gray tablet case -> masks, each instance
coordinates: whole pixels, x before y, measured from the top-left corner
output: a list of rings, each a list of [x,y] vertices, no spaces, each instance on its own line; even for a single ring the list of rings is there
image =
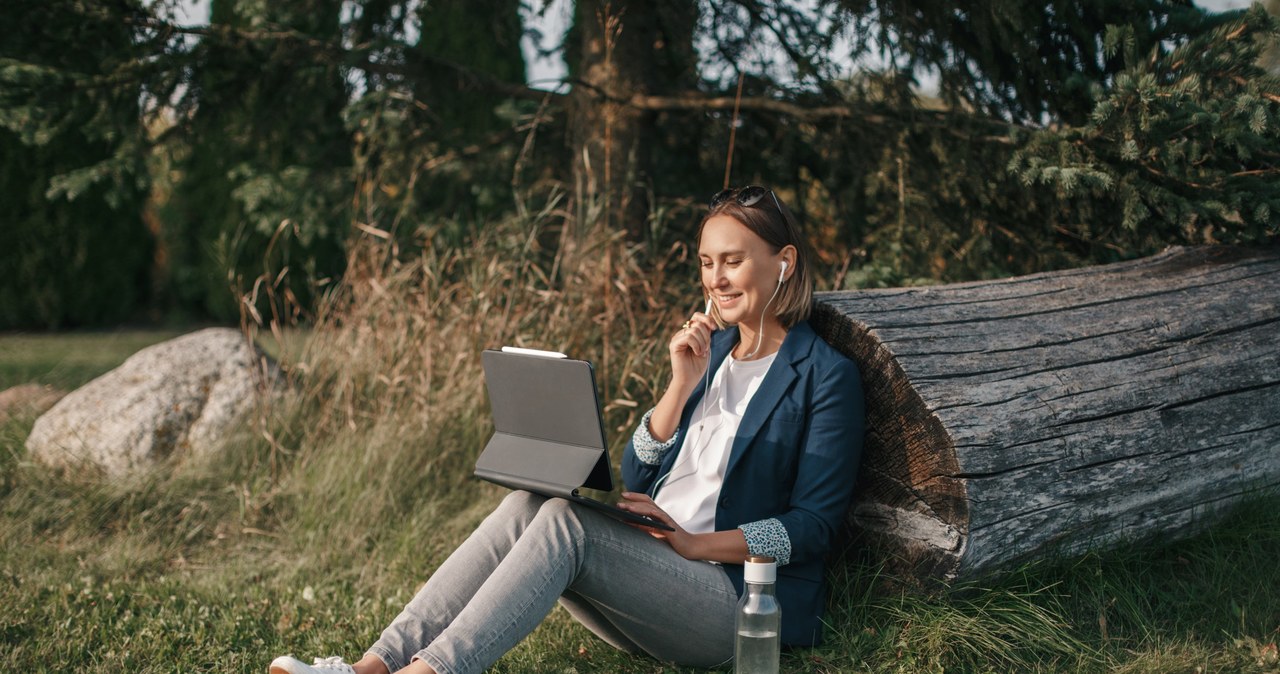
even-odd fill
[[[668,529],[665,525],[580,495],[576,491],[582,487],[604,491],[612,491],[613,485],[592,365],[586,361],[492,350],[482,352],[482,360],[495,428],[494,434],[476,462],[474,474],[478,477],[514,489],[523,489],[547,496],[565,498],[605,512],[622,520]]]

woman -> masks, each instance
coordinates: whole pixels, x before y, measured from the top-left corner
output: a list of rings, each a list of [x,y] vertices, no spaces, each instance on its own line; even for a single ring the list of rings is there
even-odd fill
[[[813,283],[807,248],[794,217],[771,190],[750,186],[717,193],[697,233],[701,280],[711,313],[695,313],[669,340],[672,380],[655,407],[644,416],[624,454],[622,508],[669,524],[671,531],[619,522],[592,510],[519,491],[512,493],[441,566],[359,662],[349,665],[334,657],[310,666],[286,656],[271,663],[272,674],[331,672],[445,674],[482,671],[531,632],[558,601],[578,620],[614,647],[685,665],[712,666],[733,658],[735,608],[743,587],[741,562],[750,554],[769,555],[778,560],[777,594],[783,609],[782,642],[791,645],[814,645],[820,640],[824,593],[824,559],[848,506],[861,450],[864,412],[858,368],[818,338],[808,323]]]

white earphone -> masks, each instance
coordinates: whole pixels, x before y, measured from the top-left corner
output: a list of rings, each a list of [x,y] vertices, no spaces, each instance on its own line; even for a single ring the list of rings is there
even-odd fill
[[[784,260],[780,264],[780,271],[778,281],[779,284],[785,281],[785,274],[788,267],[788,263]]]

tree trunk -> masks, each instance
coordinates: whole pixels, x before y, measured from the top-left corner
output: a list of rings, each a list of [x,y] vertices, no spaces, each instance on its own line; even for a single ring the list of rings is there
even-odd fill
[[[697,19],[696,4],[684,2],[640,2],[636,0],[580,0],[576,3],[573,46],[568,55],[575,60],[574,85],[568,100],[570,148],[573,154],[573,171],[580,222],[602,222],[610,227],[627,231],[632,239],[642,239],[649,210],[647,182],[648,154],[655,112],[632,103],[632,99],[666,91],[673,86],[692,88],[697,84],[693,34]]]
[[[1171,249],[1150,259],[1000,280],[932,287],[819,294],[814,322],[820,334],[860,364],[867,396],[868,432],[856,500],[848,521],[852,529],[880,551],[898,573],[921,580],[961,578],[1051,551],[1069,554],[1123,540],[1189,533],[1251,494],[1280,484],[1280,249],[1203,248]]]

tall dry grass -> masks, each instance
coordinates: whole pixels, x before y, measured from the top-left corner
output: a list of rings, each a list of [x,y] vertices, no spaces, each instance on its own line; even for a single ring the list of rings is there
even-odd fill
[[[471,479],[474,460],[492,432],[480,358],[483,349],[512,345],[561,351],[594,362],[614,458],[644,410],[655,401],[666,378],[665,337],[696,304],[696,270],[685,243],[636,244],[603,226],[583,227],[554,191],[542,206],[481,227],[421,228],[414,254],[402,254],[391,237],[370,233],[354,242],[345,279],[327,294],[303,347],[281,353],[280,362],[297,392],[263,419],[264,461],[276,477],[270,508],[287,539],[300,542],[294,552],[301,566],[344,572],[355,559],[377,560],[378,569],[360,568],[361,575],[384,573],[406,564],[418,569],[448,552],[503,492]]]

